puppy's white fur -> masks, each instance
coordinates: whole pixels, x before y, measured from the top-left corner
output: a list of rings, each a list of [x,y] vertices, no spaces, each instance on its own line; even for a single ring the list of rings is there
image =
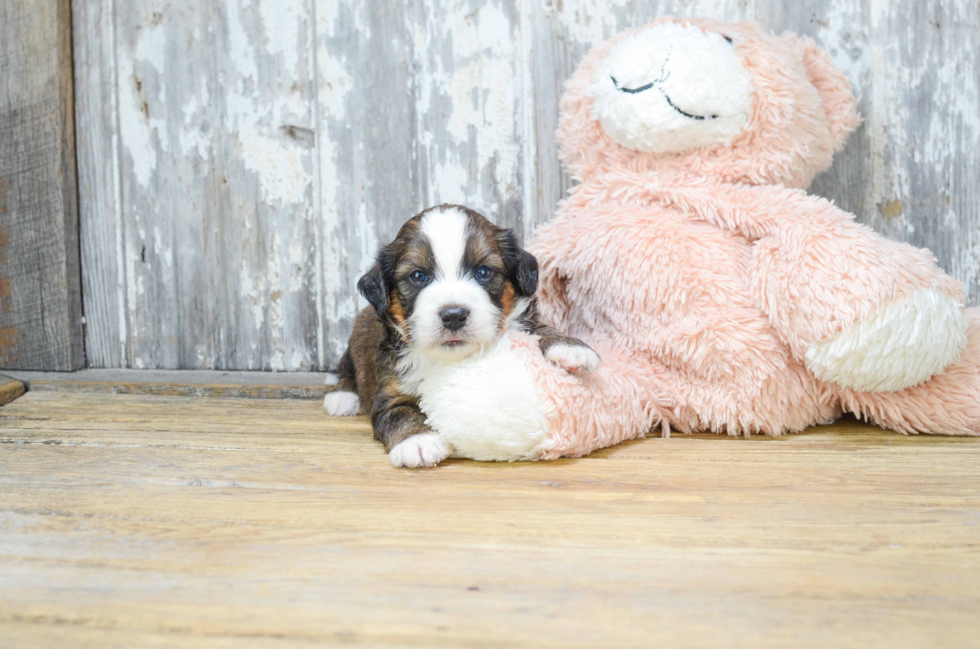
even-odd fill
[[[424,373],[426,378],[419,384],[420,405],[427,418],[427,422],[452,448],[452,456],[486,461],[537,460],[550,444],[548,422],[543,397],[534,377],[519,354],[512,349],[511,334],[507,332],[498,342],[456,363],[429,365]]]
[[[424,215],[420,224],[422,233],[427,237],[437,266],[437,278],[445,280],[459,279],[462,260],[465,254],[466,242],[466,231],[469,220],[466,214],[455,208],[434,209]]]
[[[548,348],[545,356],[548,361],[570,372],[591,372],[597,369],[601,363],[601,358],[595,351],[588,347],[575,345],[555,344]]]
[[[413,435],[397,444],[389,453],[389,458],[394,467],[404,467],[413,468],[434,466],[449,456],[451,451],[448,444],[435,432]]]
[[[358,395],[345,391],[339,391],[335,390],[325,395],[324,402],[324,406],[330,416],[357,416],[360,405]]]

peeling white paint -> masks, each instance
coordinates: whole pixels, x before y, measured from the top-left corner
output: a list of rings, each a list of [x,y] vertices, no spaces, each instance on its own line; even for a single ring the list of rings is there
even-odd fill
[[[154,254],[157,258],[162,259],[168,268],[172,269],[174,265],[174,254],[172,246],[165,243],[158,227],[154,227],[153,232],[153,248]]]
[[[630,0],[567,0],[560,2],[551,5],[559,12],[561,23],[565,30],[566,37],[577,43],[590,45],[595,44],[609,37],[618,31],[619,27],[616,9],[622,10],[627,9],[630,4]],[[701,15],[717,16],[716,12]],[[664,15],[670,13],[665,11]]]
[[[127,60],[120,63],[122,73],[120,82],[119,123],[121,138],[124,145],[131,158],[134,175],[138,183],[146,187],[157,165],[157,157],[150,124],[142,110],[143,100],[135,88],[135,76],[133,62]]]
[[[425,25],[412,25],[415,64],[419,71],[416,107],[420,145],[426,149],[431,182],[427,204],[446,202],[466,203],[495,219],[503,207],[501,199],[517,198],[524,171],[519,164],[522,149],[521,74],[518,14],[509,16],[501,7],[503,2],[453,4],[429,13]],[[441,118],[434,127],[430,124],[433,113]],[[492,183],[492,193],[483,189],[488,182]],[[451,60],[440,55],[451,51]]]
[[[253,269],[243,260],[239,269],[239,285],[241,294],[249,308],[251,315],[251,324],[255,331],[260,332],[264,326],[266,309],[265,298],[267,285],[262,276],[255,278]]]
[[[310,178],[305,166],[304,156],[294,147],[284,145],[280,139],[269,137],[250,130],[243,129],[240,133],[242,152],[242,160],[246,167],[257,174],[262,191],[263,200],[268,203],[299,203],[308,199],[308,191],[310,187]]]
[[[300,233],[295,232],[298,228],[293,227],[292,241],[290,242],[285,263],[289,271],[288,289],[291,294],[307,290],[306,274],[311,248]],[[312,207],[308,212],[312,212]]]
[[[338,184],[341,164],[353,169],[355,176],[367,181],[362,159],[340,159],[342,149],[330,136],[331,131],[346,131],[349,127],[347,108],[354,83],[343,58],[335,53],[327,42],[336,37],[341,3],[337,0],[316,0],[316,42],[318,126],[317,147],[319,210],[321,245],[316,254],[318,306],[322,309],[318,323],[318,337],[321,359],[332,366],[343,352],[345,342],[339,334],[327,339],[325,322],[351,322],[360,308],[358,296],[348,266],[350,258],[369,263],[379,244],[376,231],[371,226],[364,201],[359,201],[356,214],[352,214],[342,202]],[[350,26],[366,41],[372,37],[366,18],[367,5],[359,4],[345,7],[353,16],[354,24]],[[356,218],[358,236],[353,240],[349,239],[345,225]]]
[[[654,4],[629,0],[441,0],[385,6],[363,0],[314,0],[310,3],[276,3],[271,0],[219,0],[215,7],[161,4],[151,9],[116,3],[109,30],[76,33],[77,39],[116,38],[104,99],[76,104],[79,128],[111,113],[115,175],[100,204],[115,206],[108,214],[87,215],[95,230],[112,234],[104,247],[119,275],[118,285],[99,288],[114,295],[85,295],[86,305],[118,304],[112,318],[89,318],[112,327],[113,353],[137,367],[172,366],[180,357],[206,368],[222,363],[253,369],[293,370],[335,364],[345,345],[344,334],[363,302],[353,288],[379,246],[411,211],[441,201],[463,202],[529,232],[552,212],[563,181],[554,152],[554,116],[561,82],[591,45],[625,28],[668,13],[726,19],[755,18],[777,33],[786,29],[815,36],[863,95],[867,121],[844,155],[853,157],[830,174],[859,168],[868,186],[820,184],[820,190],[856,209],[862,219],[892,237],[935,245],[940,261],[980,299],[980,232],[976,186],[980,171],[979,7],[971,0],[924,0],[914,15],[934,17],[938,25],[910,23],[911,0],[826,0],[806,5],[765,0],[663,0]],[[379,130],[408,145],[393,149],[406,168],[390,187],[393,163],[373,150]],[[386,84],[386,106],[376,106],[378,82]],[[379,113],[406,123],[371,121]],[[309,323],[310,303],[317,304],[316,323]],[[80,181],[87,154],[79,150]],[[877,205],[901,205],[885,213]],[[178,330],[193,321],[200,329]],[[308,342],[316,327],[316,349]]]
[[[282,350],[277,349],[273,352],[269,362],[271,370],[278,372],[285,371],[284,354]]]
[[[258,80],[258,69],[254,57],[253,49],[250,42],[250,35],[243,23],[238,0],[229,0],[225,5],[227,12],[227,22],[228,36],[230,43],[230,59],[234,64],[239,74],[245,79]],[[251,3],[242,0],[242,8],[247,10],[251,7]]]
[[[181,154],[188,157],[194,155],[207,162],[211,155],[212,134],[204,129],[202,120],[207,119],[210,108],[210,98],[209,85],[206,79],[200,83],[197,91],[182,105],[183,121],[179,130],[179,141]]]
[[[294,348],[291,354],[290,361],[288,365],[289,371],[298,371],[302,368],[309,366],[309,359],[308,355],[298,348]]]
[[[164,73],[166,57],[166,34],[164,28],[160,25],[150,26],[148,25],[139,30],[136,51],[136,59],[152,67],[159,72]],[[165,88],[161,87],[160,91],[161,101],[165,101]]]
[[[283,57],[283,67],[289,70],[297,69],[300,52],[300,36],[305,33],[304,22],[306,18],[302,4],[297,2],[282,2],[278,0],[258,0],[262,28],[266,39],[266,48],[269,53]]]

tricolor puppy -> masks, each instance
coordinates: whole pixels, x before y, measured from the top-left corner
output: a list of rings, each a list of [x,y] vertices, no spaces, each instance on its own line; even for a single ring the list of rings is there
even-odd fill
[[[511,328],[540,335],[540,349],[550,361],[571,372],[590,372],[600,365],[600,357],[587,345],[538,322],[536,305],[537,263],[533,256],[520,248],[512,231],[495,226],[477,212],[463,206],[443,205],[426,209],[403,225],[394,241],[380,250],[375,265],[358,283],[359,291],[371,305],[358,314],[347,350],[340,362],[337,386],[325,398],[324,405],[330,415],[371,414],[375,437],[384,444],[394,466],[432,466],[449,456],[451,449],[425,422],[426,416],[419,409],[418,386],[435,366],[457,362],[491,345]]]

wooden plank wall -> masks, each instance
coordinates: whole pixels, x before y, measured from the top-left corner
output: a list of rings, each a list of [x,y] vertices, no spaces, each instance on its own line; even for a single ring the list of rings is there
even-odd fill
[[[933,248],[945,268],[966,284],[973,305],[980,297],[980,7],[975,0],[434,0],[308,0],[282,3],[269,0],[150,0],[133,4],[102,0],[74,0],[77,117],[88,356],[94,367],[316,370],[335,365],[358,306],[354,285],[380,243],[391,237],[400,223],[423,207],[444,201],[469,203],[528,237],[569,187],[557,161],[554,133],[562,84],[591,44],[629,26],[666,14],[757,20],[773,31],[791,30],[817,38],[855,83],[866,120],[830,171],[816,181],[813,191],[831,198],[886,235]]]
[[[85,365],[81,298],[73,114],[71,18],[69,0],[39,0],[27,3],[5,0],[0,3],[0,369],[73,370]]]

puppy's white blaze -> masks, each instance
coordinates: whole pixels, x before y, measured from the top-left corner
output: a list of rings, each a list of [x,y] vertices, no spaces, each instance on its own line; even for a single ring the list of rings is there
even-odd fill
[[[447,443],[436,433],[422,433],[407,438],[395,446],[389,454],[390,461],[396,467],[402,467],[413,468],[434,466],[449,456],[451,451]]]
[[[330,416],[357,416],[360,404],[358,395],[350,392],[335,390],[325,395],[324,402],[324,406]]]
[[[436,262],[438,280],[452,280],[459,279],[466,246],[466,231],[469,220],[466,214],[456,208],[438,209],[427,212],[421,219],[421,231],[428,238],[433,255]]]
[[[511,348],[512,333],[508,332],[494,344],[456,363],[429,366],[419,387],[420,407],[426,415],[428,425],[439,432],[442,439],[452,447],[452,456],[487,461],[533,460],[539,458],[552,443],[546,414],[545,397],[523,358]]]

